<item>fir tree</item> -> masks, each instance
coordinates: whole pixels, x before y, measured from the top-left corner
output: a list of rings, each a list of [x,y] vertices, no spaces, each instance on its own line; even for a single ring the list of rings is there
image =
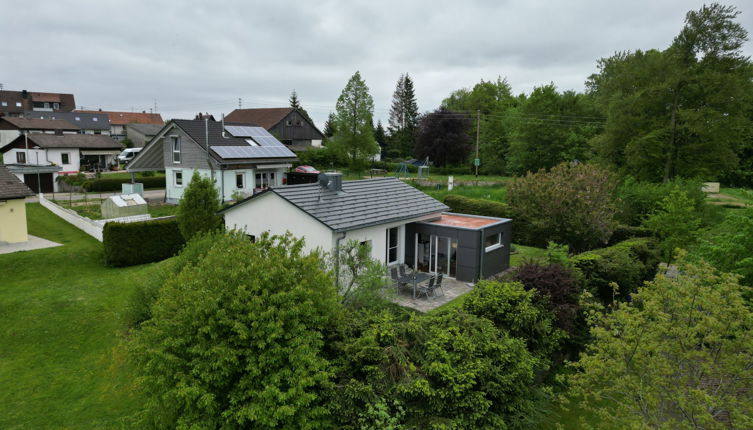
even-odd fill
[[[402,157],[412,155],[415,148],[415,132],[418,122],[418,109],[413,82],[407,73],[399,77],[393,97],[389,121],[390,145],[389,155]]]
[[[302,106],[296,90],[294,89],[291,94],[289,100],[290,107],[295,109],[302,114],[305,118],[311,122],[313,122],[311,118],[307,112]]]

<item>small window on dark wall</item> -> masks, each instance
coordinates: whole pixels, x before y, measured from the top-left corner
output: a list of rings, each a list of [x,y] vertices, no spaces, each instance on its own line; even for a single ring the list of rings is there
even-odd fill
[[[498,248],[502,246],[502,232],[494,234],[485,237],[485,247],[486,251],[490,251]]]
[[[61,156],[61,163],[64,164],[70,164],[70,158],[69,153],[62,153]]]

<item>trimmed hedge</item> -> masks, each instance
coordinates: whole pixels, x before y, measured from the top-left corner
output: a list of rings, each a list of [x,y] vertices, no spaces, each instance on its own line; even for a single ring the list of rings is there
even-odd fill
[[[129,183],[131,182],[130,178],[121,178],[117,179],[103,178],[90,181],[84,182],[83,186],[86,191],[91,191],[95,192],[100,191],[119,191],[123,188],[120,186],[124,183]],[[166,188],[166,176],[161,176],[159,177],[142,177],[138,179],[138,182],[143,183],[145,189],[154,188]]]
[[[174,256],[180,251],[185,242],[180,232],[176,218],[168,218],[148,221],[129,223],[110,222],[105,225],[103,233],[103,241],[106,265],[118,267],[129,266],[158,261]]]
[[[505,203],[483,199],[476,199],[454,194],[450,194],[445,197],[444,202],[454,212],[475,215],[487,216],[505,218],[510,216],[509,208]]]
[[[618,298],[624,299],[642,285],[643,281],[650,280],[655,276],[659,262],[659,252],[657,244],[652,238],[635,238],[620,242],[612,246],[582,253],[574,256],[571,261],[581,274],[584,288],[588,290],[606,304],[613,303],[613,292],[610,283],[616,283],[619,287],[617,294]]]
[[[644,227],[636,226],[620,225],[615,228],[609,240],[608,245],[613,245],[619,242],[627,240],[632,238],[649,237],[651,236],[651,231]]]

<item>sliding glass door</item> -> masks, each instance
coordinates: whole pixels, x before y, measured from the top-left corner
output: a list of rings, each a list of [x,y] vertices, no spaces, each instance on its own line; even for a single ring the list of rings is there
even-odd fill
[[[450,277],[455,277],[456,272],[457,254],[457,240],[451,238],[421,233],[416,234],[415,266],[419,271],[431,273],[441,273]]]

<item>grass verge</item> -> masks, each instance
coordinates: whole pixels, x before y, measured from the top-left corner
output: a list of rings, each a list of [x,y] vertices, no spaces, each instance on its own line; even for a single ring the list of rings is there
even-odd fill
[[[0,255],[0,272],[3,276],[0,292],[0,346],[0,379],[3,383],[0,392],[0,428],[126,428],[128,418],[138,410],[142,401],[135,388],[132,374],[125,360],[125,354],[120,344],[124,330],[123,315],[134,286],[155,271],[155,264],[116,269],[103,266],[102,244],[60,219],[38,204],[26,204],[30,234],[64,244],[60,247]]]

